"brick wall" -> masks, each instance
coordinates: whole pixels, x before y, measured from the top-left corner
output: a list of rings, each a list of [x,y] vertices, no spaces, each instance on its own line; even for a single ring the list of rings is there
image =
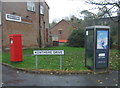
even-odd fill
[[[61,21],[52,28],[51,27],[51,31],[50,29],[52,35],[54,35],[58,36],[58,40],[67,40],[70,35],[74,29],[74,27],[68,22],[64,20]],[[61,34],[59,33],[61,30]]]
[[[39,36],[39,29],[42,34],[42,30],[42,29],[39,28],[40,24],[39,26],[39,4],[38,2],[34,2],[35,4],[35,12],[29,11],[27,9],[27,2],[4,2],[2,3],[3,5],[3,14],[2,12],[3,16],[3,23],[2,27],[3,33],[3,47],[9,47],[9,35],[12,34],[22,34],[22,42],[23,48],[26,47],[24,48],[38,47],[38,39],[40,38],[40,40],[43,36],[44,35],[41,35],[42,37],[40,37]],[[23,21],[21,22],[7,21],[5,18],[5,14],[13,14],[14,12],[14,15],[22,17]],[[45,27],[46,28],[50,29],[49,28],[49,19],[48,21],[49,15],[48,10],[50,9],[46,9],[46,12],[44,12],[48,15],[43,16],[44,18],[44,20],[40,20],[42,24],[45,19],[46,24]],[[40,25],[43,27],[43,24]],[[44,1],[43,3],[45,3]],[[42,42],[43,44],[43,41]]]

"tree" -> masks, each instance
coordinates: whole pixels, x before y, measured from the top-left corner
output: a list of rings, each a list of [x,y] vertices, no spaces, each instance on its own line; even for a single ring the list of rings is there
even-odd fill
[[[120,21],[118,20],[116,21],[112,19],[112,14],[117,13],[117,12],[120,7],[120,1],[116,0],[112,0],[106,1],[108,0],[97,1],[97,2],[93,0],[87,0],[86,3],[94,5],[97,5],[99,10],[100,10],[102,14],[98,15],[101,16],[105,16],[106,14],[110,17],[111,17],[112,20],[116,22]],[[117,10],[117,8],[118,8],[118,9]]]
[[[57,20],[56,19],[51,22],[53,23],[50,23],[50,28],[51,28],[57,24]]]
[[[85,28],[83,22],[83,20],[76,17],[77,16],[72,15],[70,18],[70,20],[69,20],[71,24],[77,28],[78,29],[84,29]]]
[[[86,16],[83,18],[95,18],[96,16],[97,15],[87,10],[83,10],[82,12],[81,10],[81,14],[84,14]]]
[[[83,15],[84,15],[84,23],[85,27],[88,26],[96,25],[95,19],[97,18],[97,15],[87,10],[84,10],[79,13]]]
[[[68,46],[77,47],[84,47],[84,31],[80,29],[76,30],[74,30],[68,39]]]
[[[118,23],[118,34],[120,34],[120,1],[118,0],[107,0],[97,1],[91,0],[87,0],[86,3],[98,6],[98,9],[101,10],[102,14],[99,16],[103,16],[107,14],[111,19],[113,21]],[[118,12],[118,20],[114,20],[112,17],[112,13],[113,14],[116,13],[117,14]],[[118,50],[120,50],[120,37],[119,39],[120,35],[118,35]]]

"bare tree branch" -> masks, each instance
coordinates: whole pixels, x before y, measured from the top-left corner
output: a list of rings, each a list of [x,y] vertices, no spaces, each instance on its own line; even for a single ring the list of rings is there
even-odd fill
[[[104,16],[105,14],[108,14],[108,15],[111,18],[112,21],[114,21],[114,22],[119,22],[120,21],[120,19],[117,20],[114,20],[109,12],[112,11],[112,10],[114,7],[117,7],[118,9],[120,9],[120,1],[117,1],[115,2],[114,0],[113,2],[107,1],[107,0],[105,0],[101,2],[95,2],[94,0],[88,0],[84,2],[88,3],[88,4],[97,5],[99,10],[103,12],[103,14],[97,16],[100,17]],[[111,8],[109,7],[108,9],[107,6],[110,6],[111,5],[112,7]],[[102,6],[102,8],[99,7],[99,6]],[[105,10],[104,8],[106,8]],[[116,13],[118,13],[116,12]],[[104,9],[104,10],[103,9]]]
[[[105,0],[105,2],[102,2],[100,3],[89,0],[88,1],[84,1],[89,4],[100,5],[116,5],[119,9],[120,7],[120,6],[119,2],[114,2],[116,3],[109,2]]]

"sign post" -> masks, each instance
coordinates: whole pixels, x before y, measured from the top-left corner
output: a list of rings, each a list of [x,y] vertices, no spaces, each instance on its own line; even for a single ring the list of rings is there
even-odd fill
[[[60,71],[62,71],[62,56],[61,55],[64,55],[64,50],[34,50],[33,53],[34,56],[35,54],[36,58],[36,72],[38,72],[38,55],[60,55],[60,67]]]
[[[38,56],[36,54],[36,72],[38,72]]]
[[[60,56],[60,71],[62,71],[62,56]]]

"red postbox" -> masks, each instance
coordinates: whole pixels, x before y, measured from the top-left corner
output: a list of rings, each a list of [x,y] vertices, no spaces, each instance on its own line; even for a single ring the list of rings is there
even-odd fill
[[[22,60],[22,37],[21,39],[22,35],[20,34],[11,34],[10,36],[9,34],[10,42],[10,61],[13,62],[21,62]]]

